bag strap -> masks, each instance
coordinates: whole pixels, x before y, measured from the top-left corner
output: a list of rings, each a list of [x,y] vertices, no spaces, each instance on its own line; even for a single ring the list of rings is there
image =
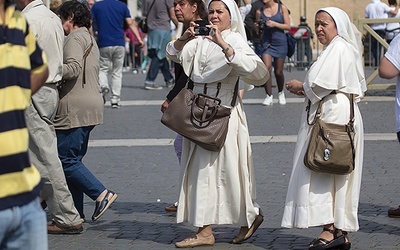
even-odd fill
[[[238,94],[238,85],[240,77],[239,79],[239,76],[236,82],[234,91],[231,103],[232,108],[233,107],[235,106]],[[217,97],[219,93],[221,86],[221,82],[218,82],[217,87],[217,92],[215,97]],[[204,84],[203,93],[206,94],[207,94],[207,83]]]
[[[155,0],[153,0],[152,4],[150,6],[148,12],[147,10],[146,19],[148,17],[149,13],[153,6],[155,2]]]
[[[325,97],[319,101],[319,104],[316,113],[312,122],[310,124],[309,120],[309,116],[311,104],[311,102],[312,101],[308,100],[308,104],[306,108],[307,114],[307,122],[310,126],[315,124],[318,118],[319,119],[321,115],[321,109],[323,101]],[[348,125],[349,125],[353,126],[354,122],[354,94],[350,94],[350,96],[345,95],[349,98],[350,104],[350,119],[348,123]],[[332,91],[329,95],[333,94],[337,94],[337,92],[336,91]]]
[[[232,108],[233,107],[235,106],[238,94],[238,92],[239,78],[240,80],[239,76],[236,82],[234,91],[231,103]],[[192,62],[190,72],[187,79],[185,86],[186,87],[187,87],[190,81],[194,66],[194,61],[195,57],[194,57]],[[218,82],[217,88],[217,92],[216,97],[218,96],[220,88],[221,88],[221,82]],[[206,94],[207,90],[207,83],[204,84],[203,93]]]
[[[351,132],[355,131],[354,130],[354,94],[350,94],[350,96],[346,95],[349,99],[350,103],[350,118],[349,122],[345,125],[346,127],[346,131],[350,140],[351,148],[352,148],[353,164],[353,171],[355,167],[354,161],[355,159],[355,154],[354,139],[351,135]],[[320,117],[321,113],[322,102],[325,97],[320,100],[316,113],[312,122],[310,124],[309,119],[309,115],[311,103],[309,99],[308,104],[306,109],[307,111],[307,121],[308,125],[314,125]],[[328,95],[333,94],[337,94],[337,91],[333,91]]]
[[[91,42],[91,43],[89,47],[85,52],[83,57],[84,61],[83,70],[83,84],[86,84],[86,73],[85,75],[86,67],[86,59],[88,56],[93,46],[93,40],[91,35],[90,34]]]

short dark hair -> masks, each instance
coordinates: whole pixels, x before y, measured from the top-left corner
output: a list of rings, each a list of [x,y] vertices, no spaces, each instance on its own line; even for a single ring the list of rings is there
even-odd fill
[[[205,4],[203,0],[188,0],[189,4],[193,6],[195,4],[197,4],[197,12],[200,18],[203,19],[207,19],[208,14],[206,8]]]
[[[72,20],[73,24],[79,27],[85,27],[89,29],[91,26],[91,13],[87,5],[79,1],[75,0],[70,0],[72,1],[67,1],[65,2],[59,7],[58,12],[59,16],[65,20],[69,19],[67,18],[72,18]]]

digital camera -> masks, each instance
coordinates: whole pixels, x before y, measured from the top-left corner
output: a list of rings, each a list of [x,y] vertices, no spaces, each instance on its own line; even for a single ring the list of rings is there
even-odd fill
[[[207,21],[203,20],[198,20],[194,22],[200,26],[195,27],[194,30],[196,36],[205,36],[210,34],[211,29],[208,27],[205,26],[209,24]]]
[[[258,20],[258,25],[260,30],[263,30],[264,29],[266,25],[264,20],[260,20],[259,22]]]

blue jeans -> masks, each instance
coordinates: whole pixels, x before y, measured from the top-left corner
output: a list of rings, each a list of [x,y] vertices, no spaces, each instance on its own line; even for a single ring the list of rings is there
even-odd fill
[[[146,77],[146,83],[153,83],[155,80],[158,74],[159,69],[161,69],[161,71],[164,77],[165,82],[170,82],[173,78],[173,77],[169,69],[169,64],[166,58],[160,59],[156,56],[155,55],[152,59],[151,57],[151,61],[148,73]]]
[[[39,198],[36,199],[25,205],[0,211],[0,249],[20,249],[41,250],[48,249],[48,244],[46,220],[46,215],[42,208],[41,209]]]
[[[82,218],[84,218],[83,207],[84,194],[88,195],[94,201],[106,188],[91,172],[83,163],[82,159],[85,155],[87,151],[89,137],[90,133],[94,126],[88,126],[86,127],[82,127],[65,130],[56,130],[58,146],[58,154],[63,166],[63,168],[67,183],[72,194],[75,206]]]

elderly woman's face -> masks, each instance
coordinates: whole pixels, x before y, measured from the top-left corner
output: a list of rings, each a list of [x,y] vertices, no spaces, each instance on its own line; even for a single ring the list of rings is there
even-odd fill
[[[73,29],[72,18],[73,17],[67,18],[69,19],[65,19],[61,17],[60,18],[62,22],[62,26],[64,30],[64,34],[67,36],[71,33]]]
[[[174,4],[175,8],[174,7],[176,18],[177,16],[178,21],[183,23],[186,25],[187,25],[192,21],[194,21],[195,15],[197,8],[197,4],[191,5],[190,4],[188,0],[174,0]]]
[[[220,31],[227,30],[225,29],[230,29],[230,15],[228,10],[225,4],[221,1],[214,1],[209,5],[208,14],[208,18],[211,23],[217,26]]]
[[[320,11],[322,12],[317,13],[315,19],[315,31],[318,39],[320,43],[324,45],[328,45],[332,40],[334,37],[338,35],[337,29],[334,21],[330,15],[326,12],[324,11]]]

